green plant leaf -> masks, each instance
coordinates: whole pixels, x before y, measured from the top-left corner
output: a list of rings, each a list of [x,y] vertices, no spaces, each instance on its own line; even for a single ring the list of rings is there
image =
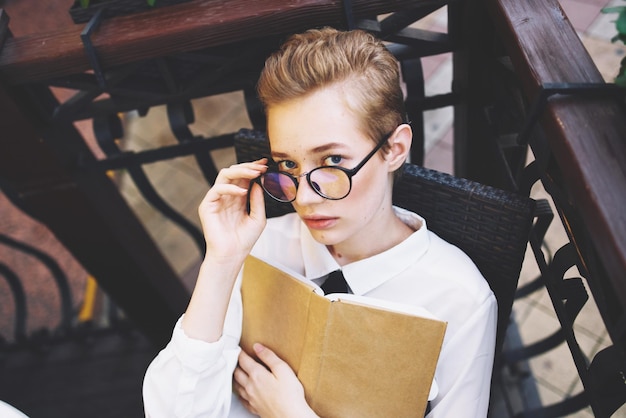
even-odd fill
[[[83,8],[87,8],[89,6],[90,0],[80,0],[80,4]]]
[[[623,35],[626,35],[626,8],[621,12],[620,13],[616,22],[616,27],[618,32]]]
[[[616,6],[614,7],[608,7],[601,9],[601,12],[606,14],[611,13],[620,13],[626,10],[626,6]]]
[[[155,5],[156,1],[157,0],[147,0],[148,5],[153,6]]]

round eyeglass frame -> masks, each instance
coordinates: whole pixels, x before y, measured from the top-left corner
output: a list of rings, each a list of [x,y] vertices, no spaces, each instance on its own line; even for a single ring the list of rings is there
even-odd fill
[[[323,166],[317,167],[305,173],[295,176],[290,173],[283,171],[272,171],[262,174],[257,180],[267,195],[278,202],[285,203],[292,203],[296,198],[299,185],[299,178],[305,177],[310,187],[320,196],[329,200],[341,200],[348,196],[352,188],[352,179],[360,170],[382,147],[389,139],[395,130],[382,137],[383,138],[369,154],[365,156],[358,165],[351,169],[338,166]],[[334,197],[328,196],[321,191],[319,187],[315,185],[310,176],[315,172],[323,169],[332,169],[337,170],[345,174],[348,179],[348,190],[342,197]],[[294,183],[295,189],[294,197],[290,199],[282,199],[273,195],[264,185],[264,179],[266,175],[271,173],[283,175],[290,179]]]

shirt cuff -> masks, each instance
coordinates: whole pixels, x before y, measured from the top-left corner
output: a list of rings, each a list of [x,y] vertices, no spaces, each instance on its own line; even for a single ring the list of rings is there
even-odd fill
[[[182,327],[183,314],[178,320],[174,328],[172,339],[172,343],[175,354],[182,364],[184,368],[200,373],[215,366],[219,361],[223,354],[225,349],[225,339],[222,335],[218,341],[212,343],[192,338],[186,335]]]

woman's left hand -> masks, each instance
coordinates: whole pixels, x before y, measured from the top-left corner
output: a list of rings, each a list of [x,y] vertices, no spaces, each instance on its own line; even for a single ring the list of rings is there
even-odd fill
[[[252,413],[264,418],[317,417],[305,400],[303,386],[289,365],[281,359],[271,350],[256,342],[254,349],[261,363],[257,361],[242,350],[239,356],[239,363],[234,373],[234,387],[244,406]]]

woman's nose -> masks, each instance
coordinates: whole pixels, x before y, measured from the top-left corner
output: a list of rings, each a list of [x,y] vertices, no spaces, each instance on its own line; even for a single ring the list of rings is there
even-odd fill
[[[325,200],[322,196],[317,193],[309,183],[306,178],[300,178],[295,200],[298,205],[303,206],[321,202],[321,201]]]

